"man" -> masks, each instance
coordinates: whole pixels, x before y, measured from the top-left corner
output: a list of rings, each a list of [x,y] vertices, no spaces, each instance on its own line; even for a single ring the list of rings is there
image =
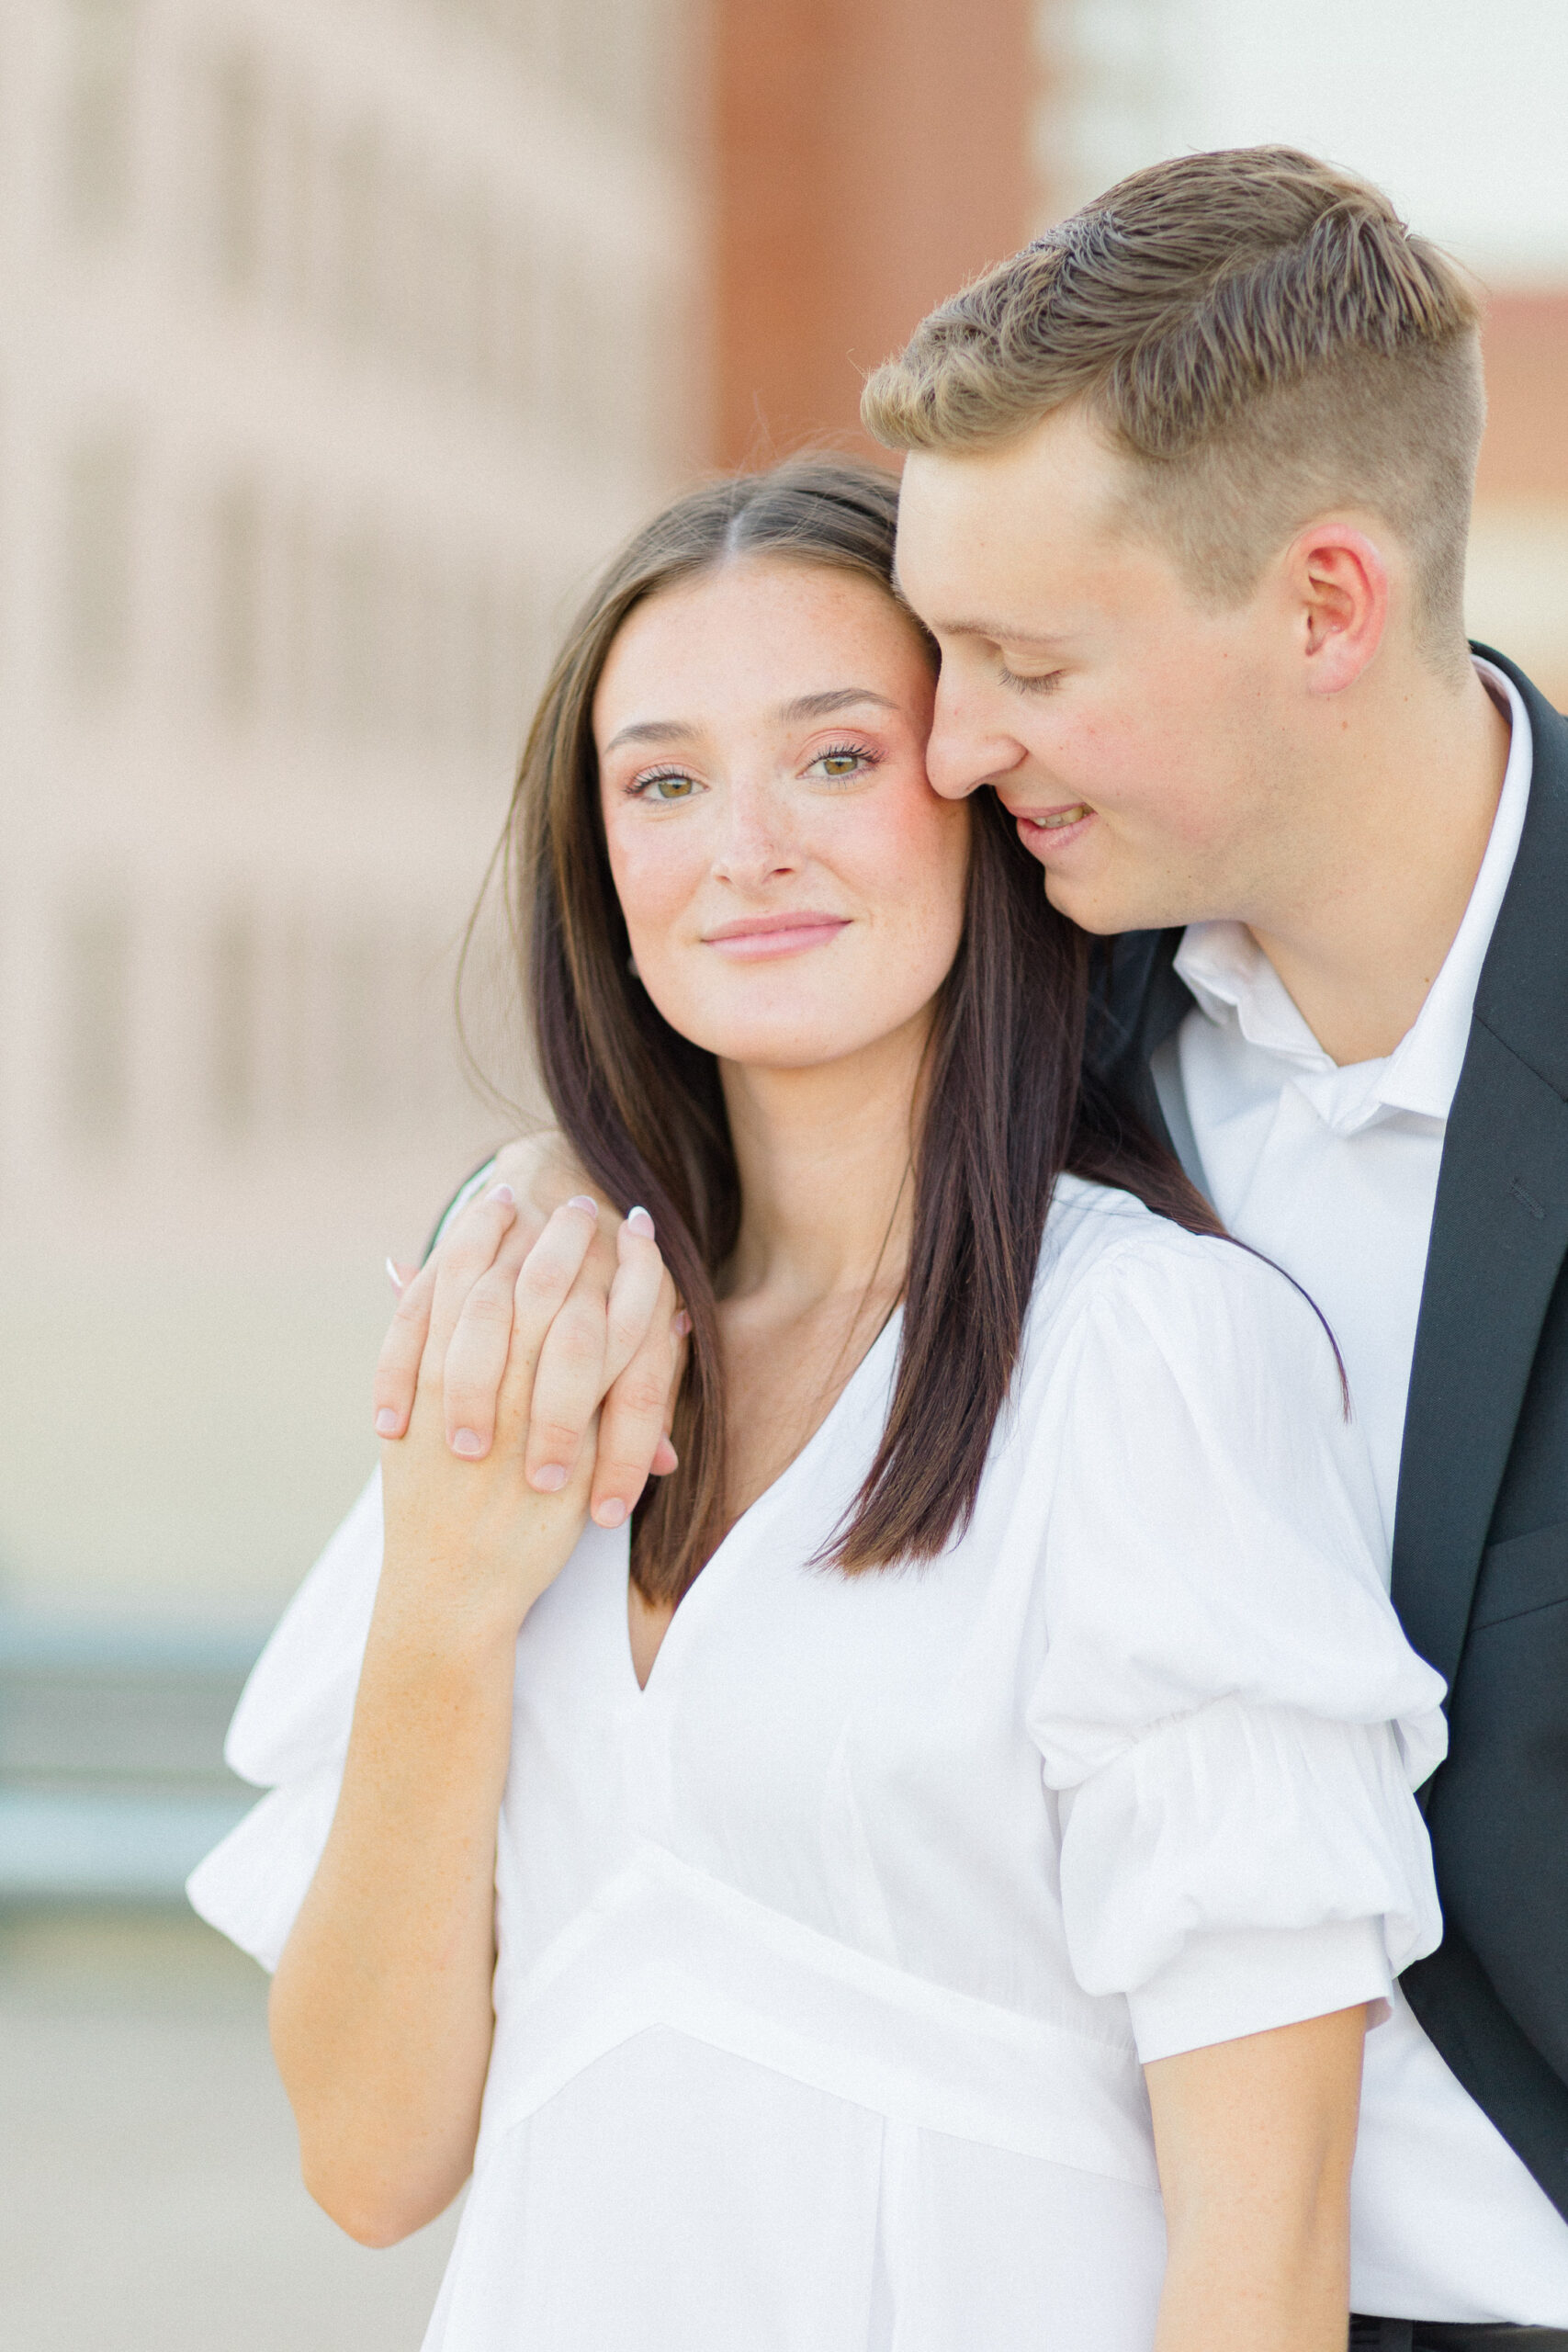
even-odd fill
[[[1427,1805],[1449,1930],[1439,1951],[1408,1973],[1394,2018],[1369,2037],[1356,2201],[1355,2342],[1385,2347],[1568,2343],[1568,727],[1510,664],[1467,650],[1461,610],[1466,529],[1483,413],[1475,301],[1451,264],[1405,232],[1377,191],[1288,150],[1184,158],[1137,175],[942,308],[867,388],[868,425],[907,458],[900,537],[901,582],[943,654],[931,776],[949,795],[994,786],[1043,864],[1051,899],[1111,946],[1096,1043],[1099,1069],[1181,1153],[1235,1233],[1282,1263],[1317,1300],[1336,1331],[1371,1449],[1393,1545],[1393,1598],[1414,1643],[1451,1681],[1452,1750]],[[606,1408],[594,1512],[611,1523],[630,1506],[660,1431],[650,1355]],[[378,1399],[401,1425],[412,1341],[434,1288],[437,1321],[460,1322],[468,1278],[437,1261],[387,1362]],[[572,1398],[532,1448],[541,1464],[576,1444],[587,1408]],[[479,1345],[460,1408],[487,1442],[491,1360]],[[543,1202],[568,1187],[524,1152],[510,1166]],[[521,1215],[511,1264],[537,1226]]]
[[[1414,1644],[1450,1679],[1452,1747],[1427,1808],[1448,1928],[1443,1947],[1403,1980],[1411,2010],[1368,2040],[1355,2293],[1371,2311],[1419,2322],[1568,2323],[1568,727],[1510,664],[1466,650],[1461,608],[1466,526],[1483,413],[1473,299],[1453,266],[1403,229],[1377,192],[1295,153],[1268,150],[1187,159],[1145,171],[944,307],[867,387],[867,424],[908,457],[901,503],[899,576],[943,655],[931,777],[944,794],[997,788],[1063,910],[1114,944],[1101,1067],[1181,1152],[1234,1233],[1280,1261],[1321,1305],[1341,1344],[1392,1533],[1394,1601]]]

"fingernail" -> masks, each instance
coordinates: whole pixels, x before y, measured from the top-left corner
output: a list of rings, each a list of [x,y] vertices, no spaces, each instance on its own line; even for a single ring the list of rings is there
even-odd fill
[[[544,1465],[533,1474],[530,1482],[536,1490],[548,1493],[558,1492],[565,1486],[568,1475],[566,1468],[560,1464],[552,1464]]]
[[[626,1521],[627,1514],[626,1505],[619,1498],[607,1498],[595,1508],[593,1516],[600,1526],[608,1530],[617,1528]]]
[[[399,1417],[392,1408],[383,1408],[376,1414],[375,1426],[378,1434],[386,1437],[395,1435],[399,1427]]]
[[[515,1198],[513,1189],[508,1183],[502,1182],[493,1186],[485,1195],[486,1201],[506,1204],[513,1204]]]
[[[693,1328],[691,1316],[684,1309],[678,1311],[673,1320],[673,1329],[678,1337],[684,1337],[690,1334]]]
[[[598,1214],[598,1204],[592,1197],[584,1195],[577,1195],[569,1199],[566,1205],[581,1210],[596,1220]]]
[[[384,1261],[385,1271],[394,1292],[400,1295],[405,1284],[389,1253]]]
[[[627,1215],[626,1222],[628,1228],[641,1237],[652,1238],[655,1231],[654,1221],[647,1209],[639,1205],[632,1208]]]
[[[484,1442],[479,1434],[470,1429],[461,1428],[454,1433],[451,1442],[451,1451],[460,1455],[472,1458],[480,1456],[484,1451]]]

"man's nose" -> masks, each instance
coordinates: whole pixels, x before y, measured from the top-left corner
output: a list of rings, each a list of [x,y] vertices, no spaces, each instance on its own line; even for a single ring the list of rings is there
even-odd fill
[[[927,749],[927,770],[931,786],[940,796],[959,800],[1012,769],[1024,755],[1019,742],[991,723],[978,698],[944,674],[938,681],[932,728]]]

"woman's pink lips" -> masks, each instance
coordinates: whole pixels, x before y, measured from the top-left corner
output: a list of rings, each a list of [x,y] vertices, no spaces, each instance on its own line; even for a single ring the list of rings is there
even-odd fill
[[[720,926],[704,940],[731,960],[755,960],[791,954],[825,943],[847,926],[849,919],[805,911],[740,919]]]

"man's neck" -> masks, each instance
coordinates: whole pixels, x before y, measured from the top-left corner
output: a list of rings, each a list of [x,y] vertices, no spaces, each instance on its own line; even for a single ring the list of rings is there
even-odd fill
[[[1383,1057],[1393,1051],[1416,1019],[1459,930],[1486,850],[1511,747],[1509,721],[1473,671],[1462,689],[1387,695],[1348,729],[1342,757],[1344,788],[1335,845],[1299,899],[1248,926],[1326,1054],[1340,1066]]]

